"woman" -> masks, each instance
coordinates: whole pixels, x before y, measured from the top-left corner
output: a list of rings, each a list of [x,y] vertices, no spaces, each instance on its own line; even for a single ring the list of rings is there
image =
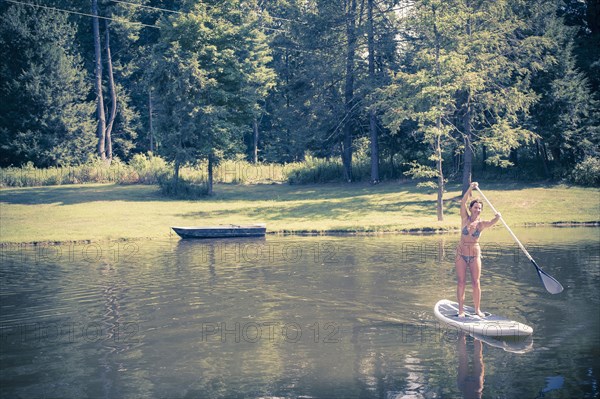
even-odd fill
[[[460,212],[462,223],[461,236],[456,255],[455,265],[457,276],[457,297],[459,306],[458,317],[464,317],[464,301],[466,281],[466,272],[468,267],[470,270],[472,287],[472,291],[475,313],[480,317],[486,317],[480,309],[481,292],[480,287],[481,263],[481,250],[479,244],[480,235],[483,230],[495,224],[501,217],[500,213],[496,214],[494,219],[487,221],[480,220],[480,215],[482,211],[483,205],[481,201],[477,199],[473,200],[467,205],[467,203],[472,195],[472,191],[478,187],[478,182],[473,182],[468,189],[462,198]]]

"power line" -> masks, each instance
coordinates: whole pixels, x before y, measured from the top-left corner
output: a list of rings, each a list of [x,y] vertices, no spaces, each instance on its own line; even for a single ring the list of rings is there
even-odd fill
[[[124,4],[136,7],[144,8],[153,10],[158,11],[181,14],[185,14],[184,12],[167,9],[158,7],[148,6],[142,4],[134,3],[128,1],[120,0],[108,0],[115,3]],[[270,14],[268,18],[279,20],[296,23],[302,23],[302,22],[285,18],[272,16]],[[210,6],[206,8],[211,8]]]
[[[124,22],[124,19],[118,19],[70,10],[40,5],[24,2],[17,0],[3,0],[11,3],[40,8],[60,12],[82,16],[90,17],[117,22]],[[186,14],[181,12],[155,7],[146,6],[121,0],[111,0],[112,2],[126,4],[161,11],[180,14]],[[146,24],[135,21],[125,20],[125,22],[149,28],[160,29],[160,26]],[[276,32],[291,33],[287,30],[279,29],[260,25],[260,28]],[[318,49],[301,50],[296,48],[285,48],[290,50],[306,52],[324,51],[324,48]],[[325,47],[325,48],[348,44],[343,41]],[[297,21],[275,17],[272,18],[284,20],[297,23],[302,23],[301,21]],[[393,40],[392,41],[399,42],[402,40]],[[387,11],[378,10],[383,13]]]
[[[183,12],[171,10],[158,7],[154,7],[130,2],[122,0],[109,0],[115,3],[124,4],[137,7],[151,9],[151,10],[160,11],[179,14],[187,14]],[[301,23],[300,22],[289,19],[271,16],[268,16],[273,19],[280,20],[297,23]],[[280,29],[267,27],[265,26],[259,26],[265,29],[269,30],[282,32],[289,33],[288,31]]]
[[[19,0],[3,0],[5,1],[17,4],[34,7],[55,11],[60,12],[89,17],[96,18],[118,22],[125,22],[121,20],[102,16],[84,13],[70,10],[62,9],[40,5],[18,1]],[[153,25],[144,24],[139,22],[126,20],[126,22],[133,24],[151,28],[160,29],[160,27]]]
[[[166,9],[157,7],[149,6],[148,6],[141,4],[133,3],[121,0],[110,0],[111,2],[130,5],[130,6],[134,6],[142,8],[151,9],[151,10],[167,12],[179,14],[183,14],[183,12]]]
[[[117,22],[124,22],[124,19],[118,19],[85,13],[76,11],[46,6],[23,2],[16,0],[3,0],[11,3],[40,8],[49,10],[82,16],[90,17],[95,18]],[[122,3],[139,6],[152,9],[157,10],[180,14],[186,14],[181,12],[153,7],[145,6],[140,5],[119,0],[110,0],[117,3]],[[155,25],[150,25],[135,21],[125,20],[125,22],[137,25],[156,29],[160,29],[160,27]],[[272,28],[260,25],[259,27],[263,29],[279,32],[289,33],[289,31],[275,28]]]

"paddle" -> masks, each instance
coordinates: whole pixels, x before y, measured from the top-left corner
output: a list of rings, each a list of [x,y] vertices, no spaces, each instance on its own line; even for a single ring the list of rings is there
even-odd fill
[[[558,281],[543,270],[539,267],[535,261],[515,235],[503,219],[501,216],[500,219],[508,231],[524,253],[530,261],[531,261],[547,291],[552,294],[557,294],[563,291],[563,287]],[[496,214],[498,213],[489,200],[485,196],[477,186],[476,188],[479,193],[485,200],[489,205],[493,212]]]

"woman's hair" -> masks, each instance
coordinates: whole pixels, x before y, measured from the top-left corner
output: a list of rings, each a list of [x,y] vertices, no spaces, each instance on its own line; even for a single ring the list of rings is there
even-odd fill
[[[481,204],[483,208],[483,202],[479,199],[475,199],[471,201],[469,205],[469,209],[471,209],[474,204],[477,203]]]

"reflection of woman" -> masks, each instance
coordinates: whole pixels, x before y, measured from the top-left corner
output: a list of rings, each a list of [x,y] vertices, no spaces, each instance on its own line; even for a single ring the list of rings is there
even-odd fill
[[[471,373],[469,373],[469,364],[466,347],[466,334],[461,331],[458,337],[457,350],[458,348],[458,367],[457,384],[465,399],[478,399],[482,398],[483,387],[484,383],[484,365],[482,351],[482,343],[479,339],[474,339],[473,366]]]
[[[481,292],[480,287],[481,263],[481,250],[479,244],[479,238],[481,233],[484,229],[493,225],[500,219],[500,213],[496,214],[494,219],[487,221],[481,221],[480,216],[483,206],[482,202],[477,199],[471,201],[467,207],[467,202],[472,194],[472,190],[478,187],[478,183],[473,182],[465,193],[461,201],[460,213],[462,223],[461,238],[457,250],[455,265],[457,276],[457,296],[459,307],[458,313],[459,317],[464,317],[464,298],[466,282],[466,273],[467,267],[470,271],[472,287],[472,292],[475,311],[478,316],[484,317],[483,313],[480,309]]]

